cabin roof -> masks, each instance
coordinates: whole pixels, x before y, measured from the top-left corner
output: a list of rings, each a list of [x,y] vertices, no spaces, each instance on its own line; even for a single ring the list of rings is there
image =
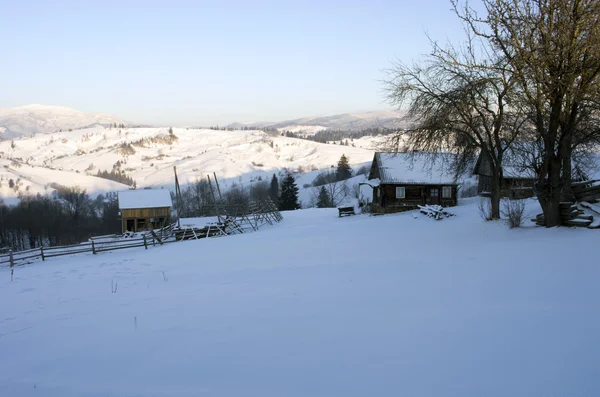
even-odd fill
[[[540,156],[540,151],[534,142],[513,142],[512,146],[506,148],[503,156],[502,169],[503,177],[513,179],[534,179],[536,176],[535,172],[531,166],[531,164],[535,163]],[[491,176],[491,171],[482,153],[480,153],[475,164],[473,171],[473,175],[484,175]]]
[[[448,156],[453,156],[447,152],[440,155],[446,158],[439,158],[434,161],[430,153],[399,153],[377,152],[374,157],[369,179],[375,179],[379,178],[381,184],[443,185],[456,185],[455,176],[447,162]]]
[[[141,189],[139,190],[127,190],[118,192],[118,197],[119,209],[131,209],[154,208],[172,207],[172,202],[170,192],[166,189]]]

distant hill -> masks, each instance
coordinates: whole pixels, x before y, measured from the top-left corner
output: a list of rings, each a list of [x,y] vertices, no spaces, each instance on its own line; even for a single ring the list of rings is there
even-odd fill
[[[404,120],[405,113],[396,111],[371,111],[373,112],[355,113],[348,113],[326,116],[307,117],[279,122],[238,123],[232,123],[226,127],[238,129],[243,127],[250,128],[262,128],[267,127],[290,132],[311,134],[323,129],[357,131],[372,128],[381,128],[396,129],[405,127],[406,123]]]
[[[39,105],[29,105],[18,107],[0,109],[0,139],[12,139],[24,136],[30,136],[36,134],[54,133],[62,130],[77,129],[99,126],[108,126],[115,123],[120,124],[127,124],[121,119],[110,115],[99,113],[84,112],[66,107]]]

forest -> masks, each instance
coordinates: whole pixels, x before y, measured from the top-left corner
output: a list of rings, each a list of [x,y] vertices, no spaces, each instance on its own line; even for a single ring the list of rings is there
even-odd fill
[[[0,202],[0,248],[17,251],[42,246],[51,246],[73,244],[87,240],[91,236],[117,233],[121,231],[120,226],[116,193],[109,193],[105,195],[98,195],[94,200],[82,189],[78,187],[58,187],[55,193],[51,196],[43,196],[39,194],[35,196],[21,195],[18,205],[10,206]]]

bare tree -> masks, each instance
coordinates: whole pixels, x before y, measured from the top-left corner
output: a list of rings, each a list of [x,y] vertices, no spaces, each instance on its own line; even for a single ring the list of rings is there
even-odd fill
[[[413,125],[405,131],[390,137],[387,147],[397,152],[405,143],[409,150],[439,153],[449,150],[455,153],[453,166],[457,175],[464,172],[473,165],[473,158],[478,154],[486,158],[490,168],[491,182],[491,219],[500,219],[500,198],[504,153],[516,139],[525,118],[513,105],[512,88],[514,84],[513,77],[507,73],[504,60],[494,55],[484,41],[469,35],[464,46],[443,48],[432,42],[432,50],[425,62],[409,66],[402,63],[396,63],[389,72],[389,78],[385,83],[389,100],[399,107],[408,106],[407,117]]]
[[[515,82],[516,102],[527,115],[534,140],[539,146],[539,160],[536,177],[535,190],[544,213],[545,224],[549,227],[560,225],[559,204],[563,197],[571,198],[572,157],[576,149],[597,139],[598,106],[600,75],[600,2],[594,0],[482,0],[487,15],[480,17],[469,5],[459,6],[456,0],[452,2],[458,15],[467,23],[470,32],[485,40],[495,52],[505,60],[505,70]]]
[[[62,187],[58,192],[59,197],[65,202],[68,214],[70,215],[75,232],[75,237],[78,242],[81,237],[81,232],[82,222],[92,211],[92,201],[86,193],[86,190],[81,188],[78,185],[73,187]]]
[[[352,192],[348,185],[347,181],[336,181],[317,187],[313,187],[311,193],[315,203],[319,202],[319,194],[321,193],[321,189],[324,189],[328,198],[328,206],[336,207],[341,204],[346,197]]]

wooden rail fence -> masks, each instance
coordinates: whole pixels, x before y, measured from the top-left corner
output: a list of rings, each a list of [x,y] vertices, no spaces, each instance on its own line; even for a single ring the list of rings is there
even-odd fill
[[[10,250],[8,253],[0,255],[0,265],[8,264],[13,267],[26,261],[41,258],[42,262],[48,258],[75,254],[84,253],[90,253],[94,254],[122,249],[143,247],[147,250],[149,245],[155,246],[157,242],[161,245],[167,243],[174,242],[177,240],[164,237],[161,239],[151,233],[145,234],[140,238],[130,238],[119,240],[114,240],[102,241],[102,239],[95,238],[87,242],[74,245],[45,247],[39,247],[27,250],[14,252]]]

